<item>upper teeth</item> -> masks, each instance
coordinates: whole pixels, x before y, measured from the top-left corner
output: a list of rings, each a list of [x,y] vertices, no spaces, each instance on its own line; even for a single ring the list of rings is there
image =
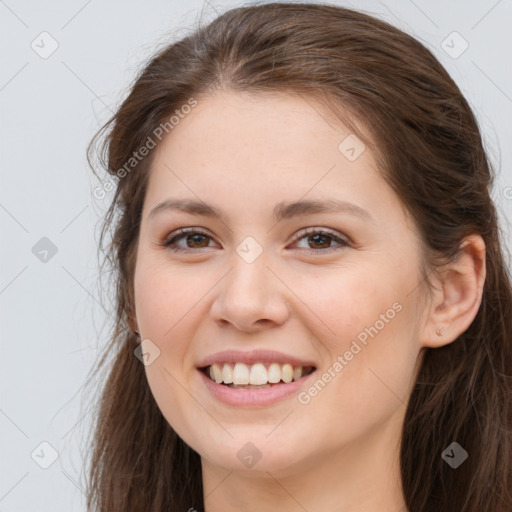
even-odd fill
[[[211,379],[218,383],[241,385],[263,385],[269,383],[278,383],[281,379],[286,383],[300,379],[303,374],[303,366],[294,367],[288,363],[281,365],[277,363],[271,363],[267,369],[263,363],[257,363],[249,366],[243,363],[237,363],[233,366],[227,363],[221,364],[214,363],[209,368],[209,375]]]

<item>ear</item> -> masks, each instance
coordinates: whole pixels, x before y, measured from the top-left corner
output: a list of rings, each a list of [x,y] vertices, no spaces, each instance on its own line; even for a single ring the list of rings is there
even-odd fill
[[[437,283],[434,283],[434,294],[421,335],[420,342],[421,346],[435,348],[451,343],[461,334],[467,330],[478,313],[481,302],[486,273],[485,256],[485,243],[481,237],[475,234],[465,238],[460,247],[460,253],[456,261],[445,266],[438,272]]]

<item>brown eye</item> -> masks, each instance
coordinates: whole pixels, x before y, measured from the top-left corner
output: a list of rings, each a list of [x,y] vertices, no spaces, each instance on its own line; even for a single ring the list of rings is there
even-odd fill
[[[180,252],[180,251],[187,252],[188,250],[201,249],[209,247],[209,241],[212,238],[204,232],[194,229],[180,229],[177,233],[173,235],[161,245],[173,251]],[[185,239],[185,246],[177,244],[181,239]]]
[[[305,249],[311,252],[328,252],[336,249],[340,247],[345,247],[349,245],[347,240],[331,232],[314,228],[308,228],[308,230],[301,232],[295,242],[305,240],[309,247],[299,247]],[[337,244],[337,246],[333,246],[331,245],[334,240]]]
[[[323,234],[318,234],[314,235],[309,235],[308,238],[311,242],[317,246],[314,248],[319,248],[324,249],[329,247],[331,243],[327,240],[332,240],[333,237]]]
[[[205,235],[199,233],[197,234],[191,234],[185,235],[187,245],[189,241],[193,244],[192,246],[188,245],[190,247],[195,248],[202,247],[201,243],[207,238]]]

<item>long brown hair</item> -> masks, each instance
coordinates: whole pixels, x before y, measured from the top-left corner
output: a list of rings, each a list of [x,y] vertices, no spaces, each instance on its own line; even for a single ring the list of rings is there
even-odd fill
[[[184,443],[164,419],[150,391],[142,363],[133,355],[137,340],[132,330],[134,268],[141,214],[153,152],[136,162],[129,160],[166,122],[170,132],[169,117],[193,99],[199,101],[220,88],[233,91],[298,93],[321,99],[377,153],[382,173],[417,223],[430,269],[457,256],[463,238],[476,232],[486,243],[486,278],[480,310],[469,328],[455,341],[441,348],[427,349],[409,402],[403,427],[400,460],[405,501],[410,512],[510,512],[512,508],[512,376],[512,292],[496,210],[490,195],[495,176],[487,157],[475,117],[460,90],[431,52],[415,39],[387,23],[364,14],[333,5],[287,3],[266,4],[229,10],[207,25],[196,28],[192,34],[163,48],[143,69],[120,108],[91,141],[87,157],[97,154],[115,185],[111,204],[104,218],[100,244],[113,277],[115,300],[115,324],[103,356],[95,367],[109,372],[100,397],[90,455],[87,494],[89,511],[112,512],[204,510],[200,455]],[[470,456],[458,469],[452,469],[440,455],[455,440]],[[371,141],[357,127],[360,122],[371,134]],[[105,237],[111,231],[112,239],[105,248]]]

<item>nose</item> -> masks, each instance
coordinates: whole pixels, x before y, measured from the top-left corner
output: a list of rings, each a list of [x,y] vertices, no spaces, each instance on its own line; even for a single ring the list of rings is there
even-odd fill
[[[268,267],[268,262],[263,253],[253,263],[248,263],[236,254],[234,254],[231,271],[222,279],[217,288],[217,295],[211,306],[211,318],[222,327],[226,327],[230,325],[238,330],[246,332],[256,332],[284,324],[289,315],[289,309],[285,286],[273,270]]]

